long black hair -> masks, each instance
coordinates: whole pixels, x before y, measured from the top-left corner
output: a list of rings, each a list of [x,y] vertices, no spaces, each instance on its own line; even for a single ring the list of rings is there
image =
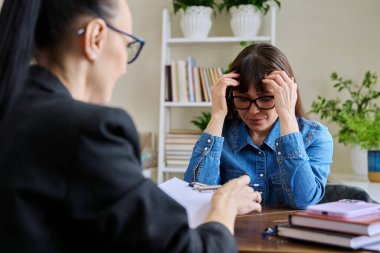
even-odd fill
[[[73,28],[74,21],[81,15],[88,15],[107,19],[115,15],[117,4],[117,0],[5,0],[1,9],[0,18],[0,120],[4,118],[9,111],[16,98],[22,89],[27,75],[28,67],[33,55],[33,49],[43,50],[50,54],[56,53],[64,49],[65,39]]]
[[[233,103],[229,98],[228,94],[230,94],[232,89],[237,90],[240,92],[245,93],[253,86],[258,92],[264,92],[264,85],[261,83],[265,75],[270,73],[275,70],[281,70],[286,72],[289,77],[294,77],[293,71],[287,58],[278,48],[268,43],[260,43],[253,45],[249,45],[240,52],[231,65],[230,70],[240,74],[239,81],[240,85],[235,88],[228,87],[227,92],[227,97],[226,97],[228,109],[228,113],[226,119],[239,117],[237,113],[234,109]],[[295,107],[295,112],[296,116],[300,116],[308,119],[308,117],[303,107],[299,91],[297,88],[297,99]]]

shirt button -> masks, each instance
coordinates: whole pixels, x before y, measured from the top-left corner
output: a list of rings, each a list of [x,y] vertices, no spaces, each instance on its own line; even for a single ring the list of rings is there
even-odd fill
[[[208,149],[208,147],[205,147],[204,150],[207,151]]]
[[[260,155],[263,153],[260,151],[257,153]]]
[[[261,173],[260,176],[261,177],[265,176]]]
[[[211,143],[211,139],[208,139],[207,142],[210,143]]]
[[[257,187],[261,185],[258,184],[253,184],[253,186]]]
[[[277,141],[276,144],[277,147],[279,145]]]
[[[264,192],[260,191],[258,192],[261,194]]]
[[[279,155],[281,155],[281,152],[276,153]]]

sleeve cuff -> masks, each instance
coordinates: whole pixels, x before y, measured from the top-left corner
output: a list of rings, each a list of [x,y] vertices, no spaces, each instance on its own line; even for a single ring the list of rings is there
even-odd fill
[[[203,152],[201,153],[208,152],[216,152],[220,153],[221,152],[223,147],[224,137],[214,136],[209,134],[205,132],[204,131],[198,140],[196,147],[198,148],[198,152]]]
[[[278,161],[282,161],[287,159],[290,158],[300,158],[298,157],[306,158],[308,157],[305,149],[303,140],[302,136],[300,132],[294,132],[296,133],[292,133],[282,136],[278,137],[275,141],[276,149],[276,156]]]

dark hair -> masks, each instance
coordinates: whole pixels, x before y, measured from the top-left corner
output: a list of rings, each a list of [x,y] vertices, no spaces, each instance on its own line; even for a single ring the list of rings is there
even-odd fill
[[[80,15],[88,15],[107,19],[113,16],[116,9],[116,0],[5,0],[2,7],[0,15],[0,32],[1,36],[0,43],[0,119],[2,119],[9,111],[15,99],[23,87],[27,73],[28,66],[31,60],[33,49],[44,50],[50,54],[58,51],[63,46],[68,35],[72,30],[74,22]]]
[[[233,102],[228,97],[232,89],[237,90],[243,93],[247,92],[253,85],[257,92],[264,92],[264,85],[261,83],[264,76],[275,70],[282,70],[286,72],[289,77],[294,77],[292,69],[286,56],[276,47],[268,43],[260,43],[258,44],[248,46],[241,51],[231,65],[230,70],[240,74],[239,81],[240,85],[235,88],[229,87],[227,90],[227,100],[228,110],[227,119],[239,117],[233,106]],[[301,116],[305,118],[309,118],[304,110],[300,96],[299,89],[297,89],[297,100],[295,108],[295,112],[296,116]]]

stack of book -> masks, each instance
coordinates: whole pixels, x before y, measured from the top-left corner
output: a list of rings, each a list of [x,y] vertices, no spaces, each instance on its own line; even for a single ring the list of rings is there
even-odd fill
[[[278,235],[289,238],[303,240],[313,242],[345,247],[353,249],[358,249],[360,248],[380,250],[380,212],[373,213],[351,218],[337,217],[320,214],[312,214],[304,211],[300,211],[289,216],[289,224],[279,225],[277,228]]]
[[[165,156],[166,166],[171,167],[187,167],[192,154],[192,151],[197,140],[198,140],[200,133],[195,133],[194,131],[184,132],[180,132],[172,132],[166,135],[165,144]]]

